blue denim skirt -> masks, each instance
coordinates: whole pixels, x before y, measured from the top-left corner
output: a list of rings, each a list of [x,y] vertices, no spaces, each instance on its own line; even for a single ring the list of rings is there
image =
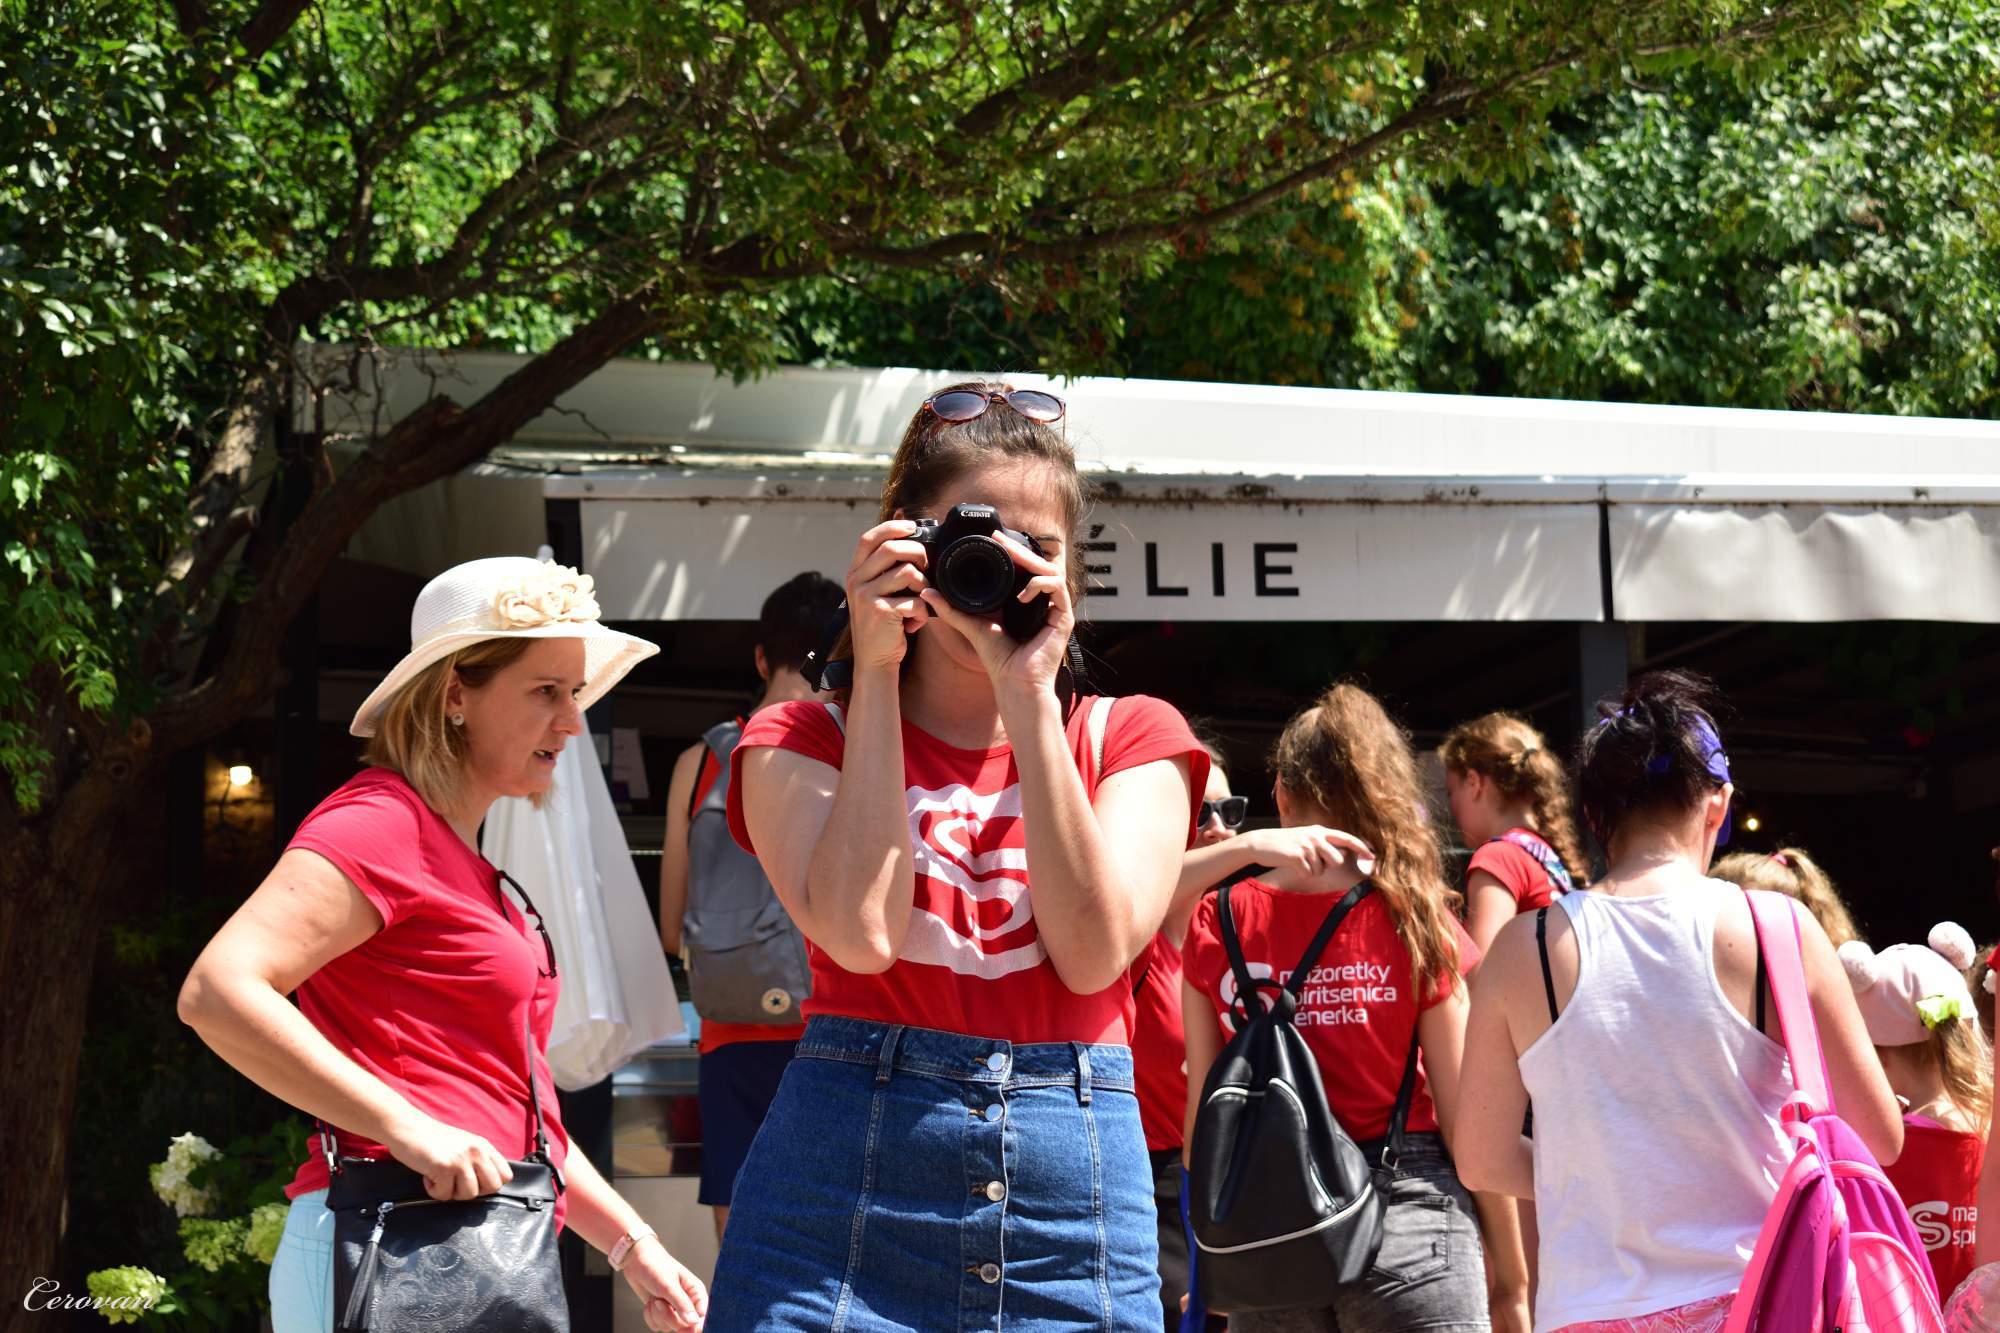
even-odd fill
[[[1159,1327],[1156,1220],[1129,1050],[1116,1045],[1026,1044],[834,1017],[814,1017],[742,1168],[713,1283],[709,1333],[925,1330],[1153,1332]]]

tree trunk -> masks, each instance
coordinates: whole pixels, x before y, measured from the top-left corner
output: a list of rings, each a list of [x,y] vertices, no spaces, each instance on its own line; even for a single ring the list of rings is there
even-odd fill
[[[138,869],[121,859],[121,831],[129,826],[134,794],[148,789],[151,773],[126,768],[127,780],[111,783],[87,779],[72,786],[35,821],[15,826],[4,840],[8,854],[0,860],[0,1199],[0,1331],[13,1333],[48,1327],[49,1312],[24,1309],[23,1299],[39,1277],[59,1278],[58,1257],[65,1225],[70,1132],[89,993],[102,920],[126,877]],[[64,1288],[64,1296],[86,1295]]]

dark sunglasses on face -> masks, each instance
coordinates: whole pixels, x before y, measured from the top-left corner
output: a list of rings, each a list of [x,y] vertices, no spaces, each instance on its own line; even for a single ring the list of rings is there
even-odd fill
[[[1066,414],[1063,400],[1044,391],[1006,389],[990,392],[965,389],[949,390],[927,399],[921,406],[943,420],[954,422],[970,421],[984,414],[994,402],[1004,401],[1019,414],[1033,421],[1052,424]]]
[[[1219,818],[1225,827],[1233,829],[1239,827],[1247,817],[1248,796],[1232,796],[1218,800],[1202,800],[1199,825],[1205,825],[1213,818]]]

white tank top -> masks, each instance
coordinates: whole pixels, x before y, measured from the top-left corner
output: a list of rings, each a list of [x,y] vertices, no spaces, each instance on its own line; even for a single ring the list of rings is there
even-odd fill
[[[1713,937],[1719,906],[1737,887],[1709,879],[1693,887],[1650,897],[1620,898],[1586,890],[1557,898],[1576,932],[1580,963],[1577,987],[1556,1021],[1518,1060],[1532,1102],[1535,1198],[1540,1232],[1536,1333],[1577,1322],[1631,1318],[1730,1293],[1739,1286],[1787,1156],[1776,1114],[1792,1088],[1783,1048],[1754,1029],[1727,1000],[1714,974]]]

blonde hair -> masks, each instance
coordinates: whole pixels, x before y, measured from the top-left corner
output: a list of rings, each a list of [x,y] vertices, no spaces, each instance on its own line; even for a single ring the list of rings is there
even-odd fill
[[[1992,1112],[1993,1092],[1992,1050],[1989,1042],[1972,1014],[1962,1018],[1941,1023],[1930,1032],[1926,1048],[1941,1072],[1947,1096],[1958,1109],[1973,1122],[1973,1130],[1983,1137],[1988,1131]]]
[[[462,727],[451,725],[446,715],[446,694],[454,673],[467,688],[480,689],[501,669],[520,659],[531,642],[526,636],[486,639],[450,654],[427,667],[386,702],[378,718],[376,729],[364,748],[363,762],[397,772],[433,810],[441,814],[454,809],[462,793],[468,743]],[[541,797],[531,798],[538,807]]]
[[[1316,808],[1326,821],[1360,838],[1376,851],[1376,868],[1370,879],[1388,908],[1398,934],[1409,953],[1420,995],[1457,974],[1458,960],[1453,921],[1458,894],[1446,883],[1441,850],[1429,816],[1409,737],[1367,690],[1345,681],[1335,685],[1290,721],[1271,752],[1271,768],[1287,792]]]
[[[1861,937],[1849,911],[1827,873],[1802,849],[1787,846],[1772,854],[1735,852],[1714,863],[1709,874],[1748,889],[1775,891],[1800,901],[1820,924],[1834,948]]]
[[[1444,767],[1459,774],[1476,773],[1493,783],[1510,800],[1527,802],[1535,829],[1555,851],[1576,886],[1581,887],[1589,880],[1589,867],[1575,823],[1566,771],[1539,731],[1521,717],[1505,712],[1494,712],[1452,728],[1438,749]]]

